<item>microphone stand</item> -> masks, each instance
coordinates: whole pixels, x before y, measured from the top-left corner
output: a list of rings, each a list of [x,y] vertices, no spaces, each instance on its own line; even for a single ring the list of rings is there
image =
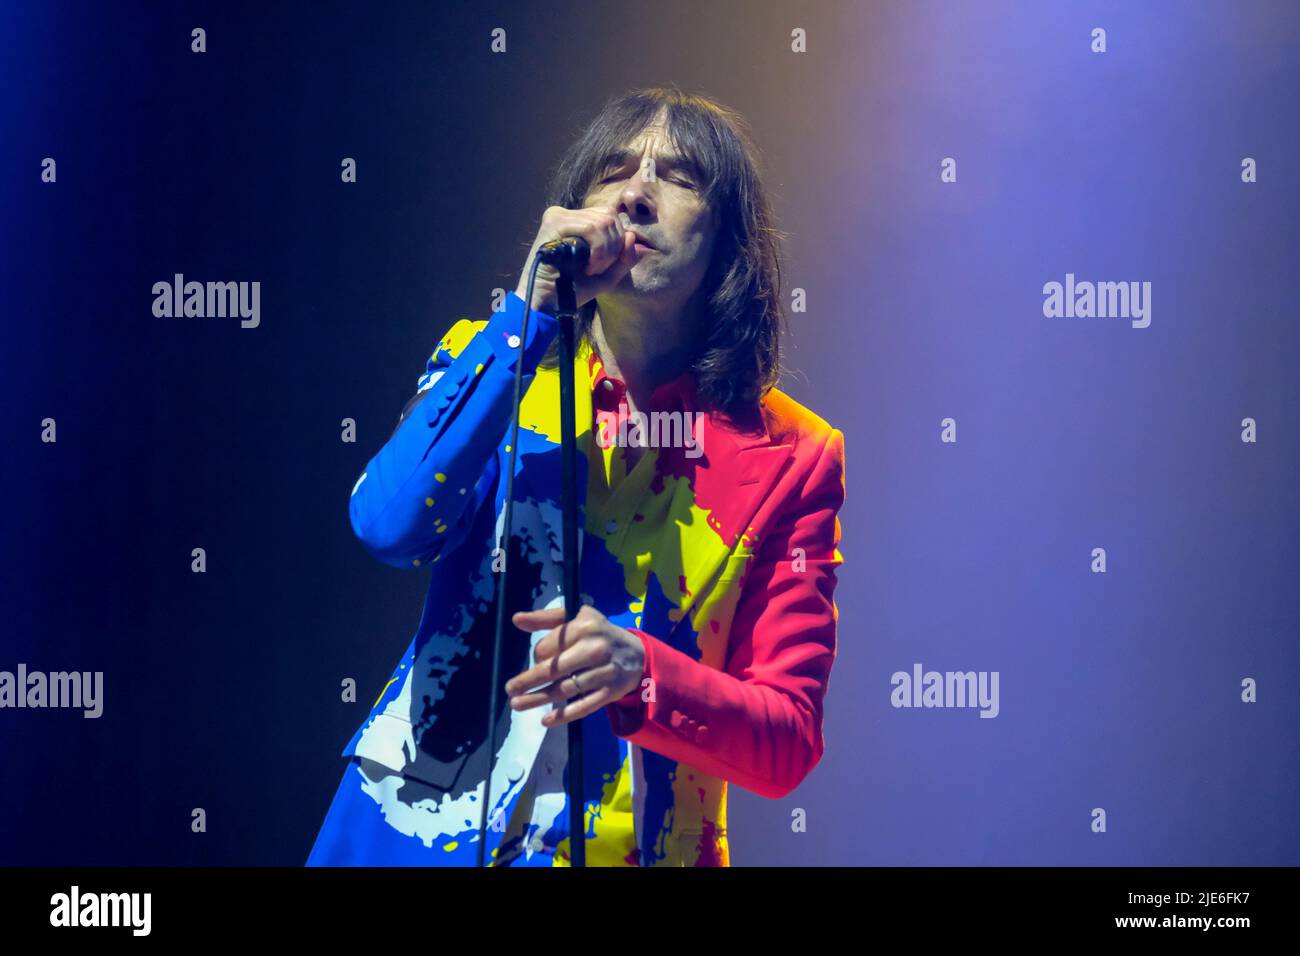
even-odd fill
[[[575,402],[575,335],[578,315],[572,270],[562,268],[556,287],[557,303],[562,470],[562,524],[563,582],[566,621],[572,621],[580,609],[578,534],[577,444]],[[567,798],[569,810],[569,826],[571,867],[585,867],[585,801],[583,793],[583,735],[582,719],[567,722],[568,761]]]

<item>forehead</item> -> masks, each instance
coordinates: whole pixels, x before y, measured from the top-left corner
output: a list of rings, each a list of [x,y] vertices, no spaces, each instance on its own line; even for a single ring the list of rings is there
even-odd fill
[[[679,150],[674,144],[665,120],[662,114],[619,146],[606,154],[598,165],[604,167],[644,162],[644,158],[651,158],[656,164],[698,175],[700,170],[690,151]]]
[[[662,114],[624,144],[624,148],[631,152],[641,154],[648,151],[652,153],[662,153],[673,152],[673,147]]]
[[[593,156],[587,175],[586,197],[601,187],[596,181],[601,172],[640,166],[649,161],[666,174],[670,170],[685,174],[703,184],[708,181],[707,168],[696,155],[689,132],[680,146],[674,144],[667,109],[662,109],[637,131],[629,134],[616,146],[612,136],[605,150]],[[711,198],[707,189],[697,197],[702,204],[710,205]]]

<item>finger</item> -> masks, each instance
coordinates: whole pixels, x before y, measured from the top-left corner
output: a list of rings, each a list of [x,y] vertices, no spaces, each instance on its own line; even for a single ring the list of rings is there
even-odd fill
[[[576,645],[582,637],[581,629],[576,626],[576,620],[561,621],[559,626],[550,631],[533,646],[533,661],[535,665],[540,665],[553,659],[564,650]]]
[[[617,286],[640,259],[642,254],[635,247],[635,235],[629,231],[622,234],[620,239],[621,245],[618,256],[610,262],[604,270],[597,275],[592,276],[576,286],[580,300],[583,304],[591,299]]]
[[[515,696],[511,701],[512,708],[516,710],[525,710],[547,703],[558,704],[605,687],[611,687],[619,681],[620,672],[614,664],[605,664],[578,671],[531,693]]]
[[[605,272],[620,256],[622,249],[622,230],[618,222],[615,207],[597,207],[592,210],[592,233],[588,238],[591,251],[586,270],[587,276],[596,276]]]
[[[533,610],[515,612],[512,616],[512,621],[520,630],[532,631],[557,627],[565,621],[565,609],[560,606]]]
[[[541,685],[561,681],[579,669],[602,667],[609,663],[608,648],[597,641],[581,643],[566,649],[560,654],[529,669],[510,679],[505,686],[506,692],[513,697],[521,695]]]
[[[622,234],[622,247],[619,258],[611,269],[612,284],[616,286],[641,258],[642,254],[636,247],[636,241],[635,234],[629,230]]]
[[[534,661],[538,662],[552,657],[568,646],[575,645],[584,637],[592,634],[604,618],[589,605],[583,604],[573,618],[563,622],[534,645]]]
[[[576,646],[584,636],[590,636],[590,624],[575,618],[563,621],[535,644],[533,651],[534,662],[539,663],[551,659],[569,647]]]
[[[541,686],[558,682],[584,668],[592,668],[609,663],[609,651],[598,642],[583,642],[546,661],[539,663],[510,679],[506,685],[506,692],[513,697],[521,695],[533,690],[542,694]]]
[[[542,724],[549,727],[567,723],[584,717],[616,699],[614,690],[608,686],[581,697],[561,704],[541,719]]]
[[[545,223],[545,228],[539,232],[533,251],[545,243],[567,236],[582,237],[588,244],[590,254],[584,275],[602,271],[617,258],[621,241],[611,241],[611,232],[617,232],[616,210],[611,207],[598,206],[572,210],[556,207]],[[543,265],[546,274],[553,277],[558,275],[558,270],[548,265]]]
[[[607,207],[602,211],[605,217],[602,221],[602,245],[604,254],[611,260],[617,258],[621,245],[621,230],[616,215],[616,211],[611,207]]]

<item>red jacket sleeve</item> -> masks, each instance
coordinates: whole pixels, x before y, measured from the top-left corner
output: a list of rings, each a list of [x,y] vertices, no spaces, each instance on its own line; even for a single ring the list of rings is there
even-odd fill
[[[705,665],[642,630],[630,629],[642,638],[646,654],[645,677],[651,678],[654,700],[644,701],[641,687],[606,707],[615,734],[631,742],[769,798],[780,798],[792,792],[819,761],[823,752],[823,700],[836,650],[837,611],[833,599],[837,567],[841,564],[839,511],[845,496],[843,434],[833,428],[800,493],[794,495],[753,558],[731,626],[727,658],[723,671]]]

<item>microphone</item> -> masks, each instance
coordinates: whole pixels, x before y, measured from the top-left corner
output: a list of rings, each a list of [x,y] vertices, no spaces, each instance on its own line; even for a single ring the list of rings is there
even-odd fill
[[[590,257],[590,247],[587,241],[581,237],[571,236],[558,239],[544,244],[538,248],[536,255],[537,259],[558,269],[562,276],[572,279],[584,273]]]

